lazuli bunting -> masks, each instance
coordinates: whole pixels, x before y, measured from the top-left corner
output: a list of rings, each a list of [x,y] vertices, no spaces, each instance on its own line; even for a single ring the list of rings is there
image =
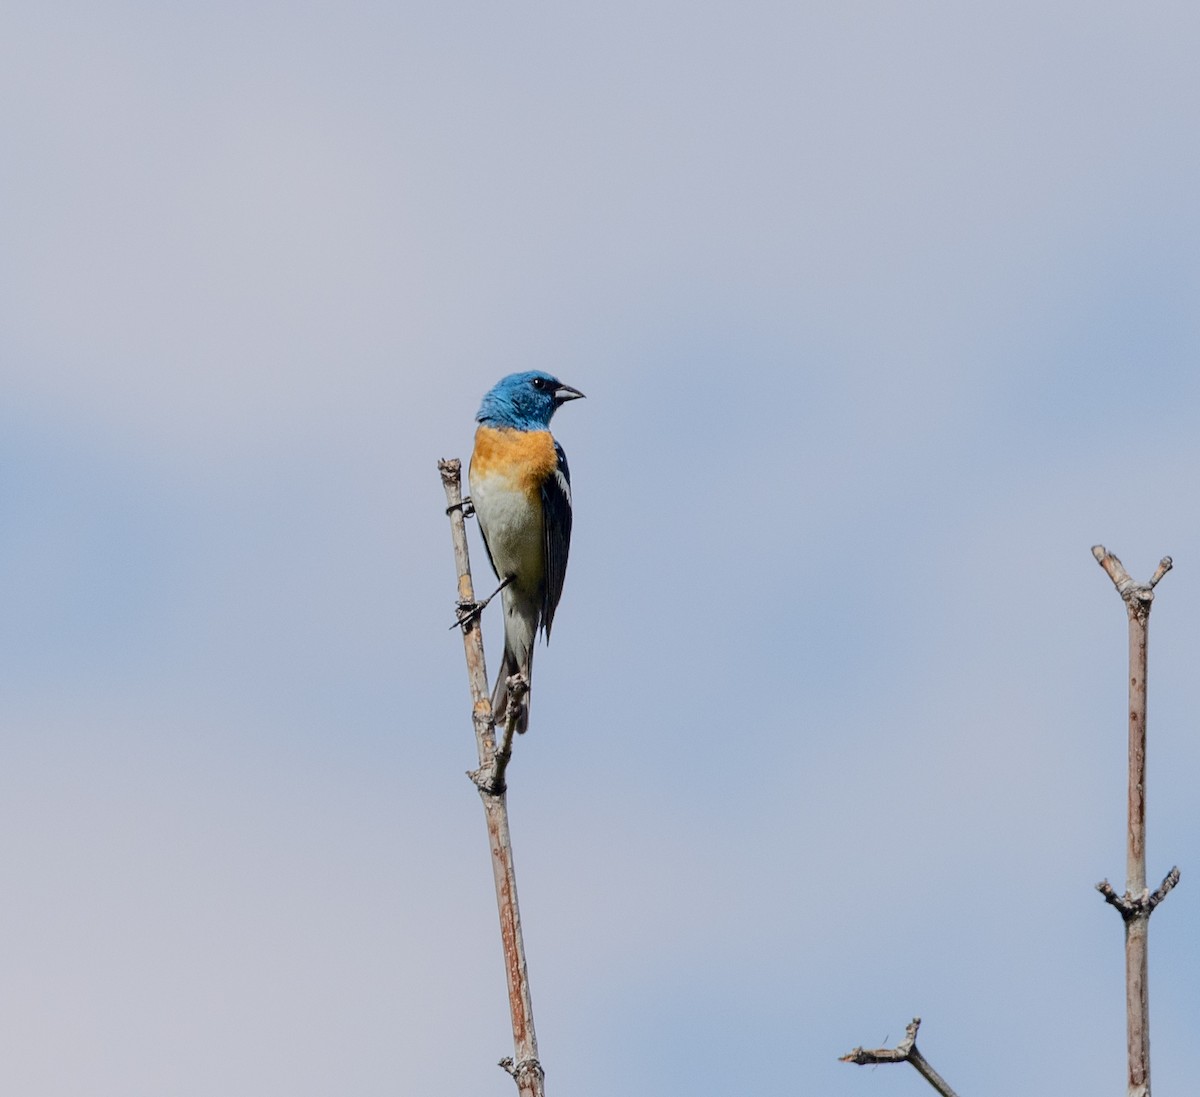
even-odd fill
[[[476,417],[478,424],[469,472],[471,496],[492,567],[502,584],[505,631],[504,653],[492,698],[493,717],[498,724],[505,720],[508,700],[506,677],[521,672],[530,681],[533,646],[540,627],[548,640],[554,615],[562,592],[567,563],[572,520],[570,478],[565,454],[548,429],[552,415],[563,403],[583,397],[582,393],[542,371],[529,371],[506,376],[485,395]],[[528,728],[528,694],[515,727],[521,733]]]

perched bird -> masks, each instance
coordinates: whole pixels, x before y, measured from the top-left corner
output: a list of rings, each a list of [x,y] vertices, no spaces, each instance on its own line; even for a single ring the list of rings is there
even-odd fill
[[[506,678],[520,671],[529,682],[535,637],[540,627],[548,640],[555,611],[563,589],[572,521],[570,481],[566,455],[548,430],[552,414],[565,402],[583,397],[583,393],[538,370],[507,375],[485,395],[476,417],[478,425],[469,472],[471,496],[492,567],[501,583],[505,628],[504,654],[491,701],[496,723],[505,721],[508,698]],[[523,733],[528,727],[528,694],[515,729]]]

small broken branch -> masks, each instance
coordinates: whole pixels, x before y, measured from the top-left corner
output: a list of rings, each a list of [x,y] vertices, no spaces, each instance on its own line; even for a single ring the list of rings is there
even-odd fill
[[[544,1073],[538,1058],[507,811],[504,773],[509,757],[501,762],[495,739],[480,624],[474,596],[464,518],[465,508],[461,493],[461,460],[440,460],[438,465],[446,495],[458,578],[458,603],[472,702],[472,713],[480,768],[469,774],[481,794],[487,825],[503,947],[516,1060],[504,1060],[500,1064],[516,1081],[520,1097],[545,1097]],[[516,707],[511,704],[502,747],[511,756],[513,713]]]
[[[1173,888],[1178,884],[1181,875],[1178,866],[1174,866],[1167,875],[1158,889],[1150,895],[1147,905],[1147,913],[1151,913],[1166,897]]]
[[[499,744],[496,748],[491,768],[487,776],[487,788],[494,793],[502,792],[505,788],[505,774],[512,755],[514,736],[524,700],[529,688],[527,679],[519,673],[506,678],[508,697],[506,717]]]
[[[1096,889],[1102,894],[1106,901],[1118,910],[1126,921],[1144,912],[1149,915],[1178,883],[1181,875],[1179,868],[1174,866],[1157,890],[1151,894],[1146,890],[1140,895],[1133,897],[1119,895],[1107,879],[1097,884]]]
[[[901,1062],[908,1062],[923,1076],[936,1091],[946,1097],[957,1097],[954,1091],[932,1067],[916,1047],[916,1037],[921,1021],[920,1017],[915,1017],[906,1028],[906,1037],[895,1048],[868,1050],[858,1046],[839,1060],[859,1065],[868,1065]]]

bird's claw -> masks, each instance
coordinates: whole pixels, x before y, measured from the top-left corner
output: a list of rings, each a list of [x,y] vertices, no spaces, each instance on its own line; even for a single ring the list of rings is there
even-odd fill
[[[487,598],[483,602],[460,601],[457,606],[459,615],[455,623],[449,628],[464,627],[479,618],[483,611],[492,600],[514,580],[512,575],[503,580],[497,589]]]
[[[476,512],[473,502],[470,497],[465,497],[460,502],[452,504],[445,509],[448,516],[453,510],[457,509],[461,511],[464,518],[468,518],[474,516]]]
[[[450,630],[457,628],[465,628],[471,623],[479,618],[487,603],[482,603],[467,601],[460,601],[457,605],[457,616],[455,622],[449,626]]]

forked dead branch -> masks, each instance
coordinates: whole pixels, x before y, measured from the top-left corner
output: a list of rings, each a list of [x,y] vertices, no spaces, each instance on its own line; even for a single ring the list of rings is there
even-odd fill
[[[916,1047],[916,1037],[921,1021],[920,1017],[914,1017],[906,1028],[906,1037],[893,1049],[884,1048],[868,1050],[858,1046],[840,1060],[858,1065],[873,1065],[900,1062],[908,1062],[925,1078],[936,1091],[946,1097],[957,1097],[954,1091],[932,1067]]]
[[[1156,586],[1174,565],[1170,557],[1163,557],[1148,583],[1133,581],[1119,559],[1099,544],[1092,549],[1093,556],[1109,576],[1126,605],[1129,626],[1128,807],[1126,891],[1120,896],[1106,879],[1096,886],[1106,901],[1119,911],[1125,924],[1128,1097],[1151,1097],[1148,970],[1148,927],[1150,915],[1181,878],[1178,867],[1173,867],[1153,894],[1149,891],[1146,879],[1145,828],[1146,800],[1146,721],[1148,650],[1148,623]]]

